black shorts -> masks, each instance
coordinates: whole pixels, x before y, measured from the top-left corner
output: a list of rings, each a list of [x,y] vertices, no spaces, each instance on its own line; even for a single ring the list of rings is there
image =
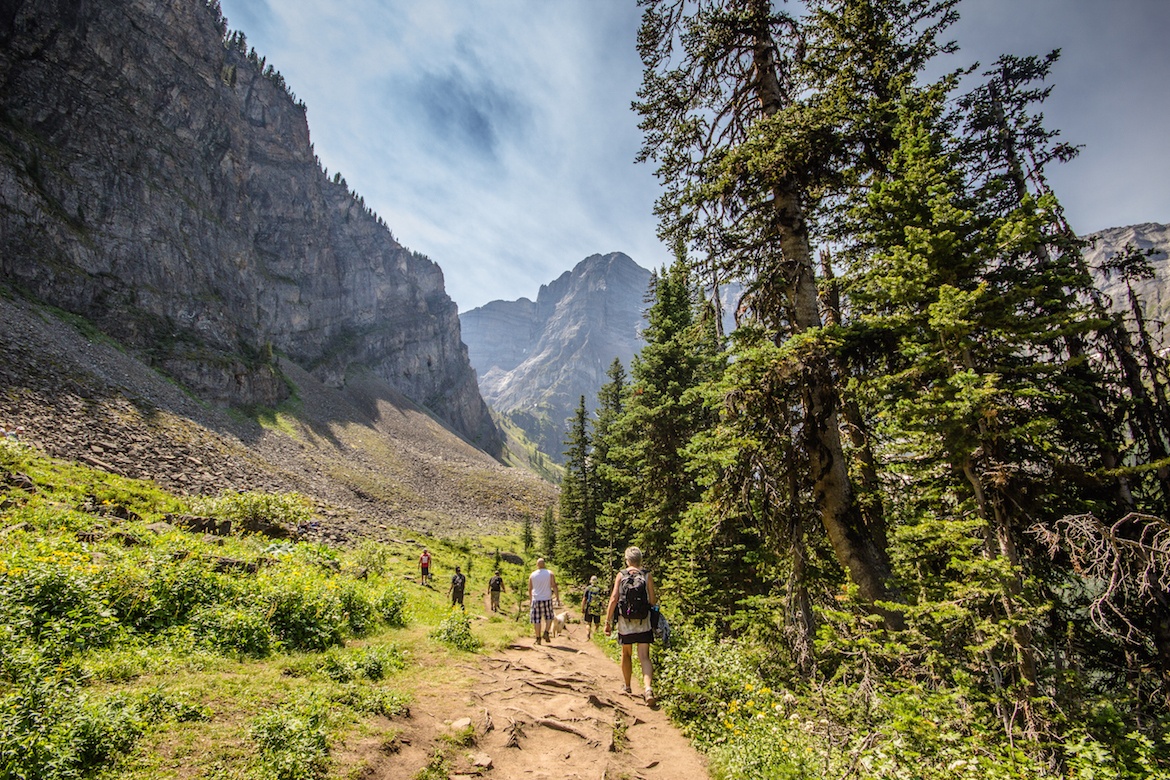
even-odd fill
[[[648,631],[626,635],[619,634],[618,641],[619,645],[651,644],[653,640],[653,631]]]
[[[595,625],[600,625],[600,614],[585,614],[584,619],[585,623],[591,623]]]

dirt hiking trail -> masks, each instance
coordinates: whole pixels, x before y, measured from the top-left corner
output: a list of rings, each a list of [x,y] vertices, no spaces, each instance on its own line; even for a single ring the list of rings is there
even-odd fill
[[[450,759],[448,777],[505,780],[706,780],[706,761],[658,708],[647,707],[641,696],[639,668],[635,654],[633,695],[622,693],[620,667],[585,637],[584,625],[571,626],[572,634],[538,646],[531,637],[521,638],[500,653],[463,666],[472,678],[468,687],[460,690],[437,690],[419,697],[411,708],[412,718],[396,723],[403,728],[393,744],[384,746],[379,760],[367,766],[364,778],[412,778],[429,763],[437,749],[444,748]],[[474,728],[474,744],[452,745],[450,735]]]

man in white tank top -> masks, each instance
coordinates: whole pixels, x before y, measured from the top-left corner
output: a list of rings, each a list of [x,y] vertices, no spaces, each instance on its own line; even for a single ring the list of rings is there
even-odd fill
[[[554,594],[558,604],[560,600],[559,591],[554,574],[546,568],[546,564],[544,558],[537,558],[537,569],[530,574],[529,583],[530,616],[535,632],[535,644],[540,645],[543,637],[544,641],[549,641],[549,631],[554,618],[553,605]]]

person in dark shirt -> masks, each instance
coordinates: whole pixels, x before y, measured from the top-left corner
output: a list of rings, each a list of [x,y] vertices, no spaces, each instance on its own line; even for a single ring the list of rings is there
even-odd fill
[[[448,592],[452,599],[452,606],[458,606],[463,608],[464,592],[466,584],[466,577],[462,574],[459,566],[456,566],[454,575],[452,576],[451,583]]]
[[[500,605],[500,597],[505,588],[503,579],[498,569],[489,580],[490,606],[492,612],[498,612]]]

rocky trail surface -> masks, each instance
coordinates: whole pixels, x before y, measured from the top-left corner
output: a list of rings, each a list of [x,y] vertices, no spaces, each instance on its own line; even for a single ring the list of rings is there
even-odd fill
[[[584,626],[576,625],[572,634],[538,646],[529,638],[520,639],[500,653],[464,667],[470,680],[464,688],[445,686],[421,693],[403,730],[390,746],[383,745],[376,760],[367,760],[365,777],[383,780],[412,778],[430,763],[436,750],[469,731],[473,736],[449,752],[450,779],[479,777],[500,780],[635,780],[695,780],[708,778],[705,761],[660,709],[647,706],[640,696],[636,663],[634,694],[622,694],[620,668],[595,644],[584,639]]]

